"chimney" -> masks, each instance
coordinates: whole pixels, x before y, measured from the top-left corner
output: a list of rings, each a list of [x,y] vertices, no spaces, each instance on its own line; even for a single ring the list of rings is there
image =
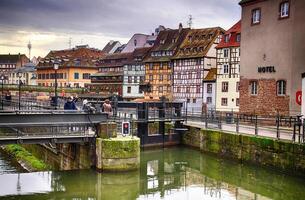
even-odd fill
[[[179,23],[179,32],[181,32],[183,28],[182,23]]]

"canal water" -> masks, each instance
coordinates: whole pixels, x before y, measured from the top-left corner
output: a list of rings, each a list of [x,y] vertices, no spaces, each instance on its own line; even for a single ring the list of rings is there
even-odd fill
[[[294,200],[305,199],[305,179],[290,176],[268,169],[261,168],[248,165],[244,165],[203,154],[195,150],[184,148],[168,148],[170,149],[145,151],[141,153],[141,169],[135,172],[123,173],[98,173],[93,170],[86,170],[58,172],[54,171],[31,173],[16,173],[16,168],[11,168],[1,158],[0,189],[0,199],[29,199],[33,200],[44,199],[85,199],[118,200],[124,199],[128,200],[135,199],[144,200],[159,199],[182,200],[194,200],[198,199],[205,200],[219,199],[232,200],[251,200],[249,199],[262,200],[272,199],[279,200]]]

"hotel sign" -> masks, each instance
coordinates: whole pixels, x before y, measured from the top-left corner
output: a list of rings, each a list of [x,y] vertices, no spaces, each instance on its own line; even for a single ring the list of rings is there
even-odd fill
[[[276,71],[274,66],[260,66],[262,67],[258,67],[258,72],[261,73],[275,73]]]

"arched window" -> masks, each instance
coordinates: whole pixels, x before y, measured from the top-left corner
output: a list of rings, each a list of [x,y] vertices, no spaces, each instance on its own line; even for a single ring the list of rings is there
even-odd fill
[[[284,80],[281,80],[277,81],[277,94],[278,96],[282,96],[286,95],[286,81]]]

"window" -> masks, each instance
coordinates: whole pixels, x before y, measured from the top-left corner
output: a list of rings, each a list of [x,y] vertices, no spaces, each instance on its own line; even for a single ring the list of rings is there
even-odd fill
[[[212,93],[212,84],[207,84],[207,93],[210,93],[208,94]]]
[[[236,92],[239,92],[240,88],[240,82],[236,82]]]
[[[224,49],[224,57],[227,58],[228,56],[228,49]]]
[[[190,93],[190,87],[186,87],[186,93]]]
[[[140,76],[140,83],[143,83],[145,81],[145,77],[144,76]]]
[[[131,87],[127,87],[127,93],[131,93]]]
[[[163,86],[159,86],[159,93],[163,93]]]
[[[207,97],[207,104],[211,104],[212,102],[212,97]]]
[[[196,88],[196,93],[200,93],[200,85],[197,85]]]
[[[258,94],[257,87],[257,81],[253,81],[251,82],[250,83],[251,95],[257,95]]]
[[[239,98],[236,98],[236,106],[239,106]]]
[[[130,76],[128,76],[128,83],[132,83],[132,77]]]
[[[79,79],[79,73],[74,73],[74,79]]]
[[[161,75],[163,74],[159,75],[159,81],[163,81],[163,75]]]
[[[83,79],[90,79],[90,73],[83,73]],[[63,78],[63,74],[61,74],[62,76]]]
[[[222,82],[222,92],[228,92],[228,82]]]
[[[239,42],[241,41],[241,34],[237,34],[236,37],[236,41]]]
[[[132,66],[130,65],[128,65],[128,71],[132,71]]]
[[[229,66],[228,65],[224,65],[223,68],[223,72],[224,74],[228,74],[229,72]]]
[[[280,4],[280,18],[288,18],[289,16],[289,2],[287,1],[283,2]]]
[[[227,43],[229,42],[229,35],[228,34],[224,36],[226,37],[224,39],[226,44]]]
[[[221,98],[221,105],[223,106],[227,106],[228,100],[227,102],[227,98]]]
[[[149,65],[149,70],[153,70],[153,64],[151,62]]]
[[[153,81],[153,75],[149,75],[149,81]]]
[[[282,96],[286,95],[286,81],[282,80],[278,80],[280,81],[277,81],[277,94],[278,96]]]
[[[193,101],[193,103],[196,103],[196,98],[194,98]]]
[[[138,83],[138,77],[136,76],[134,76],[134,83]]]
[[[261,20],[261,9],[259,8],[252,10],[252,24],[254,25],[255,24],[259,24]]]
[[[188,103],[190,103],[190,99],[188,97],[187,102]]]
[[[177,93],[180,93],[181,91],[180,87],[178,85],[177,89]]]

